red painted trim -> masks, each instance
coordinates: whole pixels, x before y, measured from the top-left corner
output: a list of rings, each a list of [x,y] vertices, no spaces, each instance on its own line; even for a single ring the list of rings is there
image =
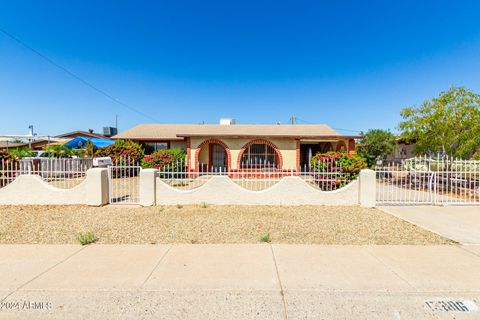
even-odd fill
[[[300,151],[300,141],[298,138],[296,141],[296,165],[297,171],[300,167],[300,156],[301,152]]]
[[[213,166],[213,160],[212,162],[213,157],[212,152],[212,143],[209,144],[209,149],[208,162],[209,166]]]
[[[348,153],[350,154],[354,154],[355,152],[355,141],[354,139],[350,139],[348,142]]]
[[[222,146],[223,146],[227,155],[227,171],[230,170],[231,166],[231,154],[230,149],[227,144],[226,144],[222,141],[218,139],[209,139],[204,141],[196,148],[195,157],[195,169],[199,170],[199,155],[201,151],[205,145],[214,144],[218,144]]]
[[[275,144],[270,141],[263,139],[254,139],[256,140],[252,140],[243,146],[240,151],[237,160],[237,168],[241,170],[241,161],[243,154],[248,147],[252,144],[262,144],[262,143],[266,144],[274,149],[278,157],[279,162],[277,167],[281,169],[282,167],[283,169],[283,158],[280,150]]]
[[[192,138],[188,137],[186,139],[187,160],[187,169],[191,169],[191,139]]]

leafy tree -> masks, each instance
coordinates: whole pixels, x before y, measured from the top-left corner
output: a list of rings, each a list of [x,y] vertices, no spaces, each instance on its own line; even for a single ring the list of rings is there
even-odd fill
[[[433,154],[441,153],[442,155],[446,155],[463,158],[470,158],[480,146],[480,95],[476,94],[472,91],[461,87],[452,86],[448,91],[440,93],[438,97],[425,101],[419,108],[411,107],[402,109],[401,114],[404,120],[399,126],[402,131],[402,136],[408,141],[416,141],[416,152],[420,153]]]
[[[357,149],[357,154],[362,157],[366,160],[368,166],[371,167],[375,165],[377,160],[385,159],[385,157],[393,153],[396,147],[396,139],[395,135],[388,130],[376,129],[370,129],[365,133],[360,145]]]

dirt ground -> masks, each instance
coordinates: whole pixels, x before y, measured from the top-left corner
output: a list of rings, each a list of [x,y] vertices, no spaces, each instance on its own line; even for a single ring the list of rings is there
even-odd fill
[[[77,236],[80,232],[94,231],[98,243],[129,243],[133,244],[160,243],[259,243],[261,237],[268,233],[272,243],[361,245],[372,244],[413,244],[417,245],[438,244],[449,244],[453,242],[375,209],[365,209],[354,206],[227,206],[198,206],[174,206],[138,207],[114,206],[98,207],[76,206],[0,206],[0,243],[14,243],[25,244],[29,243],[58,244],[78,243]]]

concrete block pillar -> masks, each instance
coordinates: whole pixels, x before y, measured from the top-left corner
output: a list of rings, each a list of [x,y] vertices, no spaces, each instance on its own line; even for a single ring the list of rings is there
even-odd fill
[[[101,206],[109,203],[109,193],[108,172],[108,168],[93,168],[88,170],[87,169],[86,184],[86,204],[92,206]]]
[[[157,169],[141,169],[140,174],[139,191],[140,205],[145,206],[152,206],[156,204],[156,175]]]
[[[376,203],[376,176],[375,171],[369,169],[365,169],[360,172],[359,181],[359,202],[360,206],[366,208],[370,208],[375,207]]]

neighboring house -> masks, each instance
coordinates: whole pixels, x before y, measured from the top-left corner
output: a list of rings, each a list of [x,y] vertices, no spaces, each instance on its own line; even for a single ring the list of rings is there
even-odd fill
[[[414,141],[407,143],[405,139],[401,138],[397,138],[397,145],[394,152],[385,159],[388,161],[399,161],[415,157],[417,155],[415,151],[416,144]]]
[[[0,149],[14,148],[23,147],[27,147],[33,150],[43,150],[45,146],[53,143],[57,143],[59,139],[64,139],[65,143],[71,140],[77,138],[85,140],[92,139],[96,139],[93,141],[97,141],[97,139],[102,139],[104,143],[98,146],[101,147],[105,146],[104,140],[112,140],[112,139],[101,134],[94,133],[92,129],[88,131],[74,131],[52,137],[56,140],[43,139],[32,141],[33,142],[14,143],[8,142],[8,146],[6,141],[0,142]],[[35,139],[35,136],[32,138]]]
[[[326,125],[263,125],[227,124],[142,124],[125,131],[113,137],[115,139],[124,139],[136,141],[144,145],[147,154],[159,149],[174,148],[181,148],[186,150],[188,167],[192,170],[204,170],[214,168],[220,168],[231,171],[254,167],[261,164],[263,166],[267,165],[279,169],[294,169],[308,165],[310,157],[318,152],[337,151],[343,150],[351,153],[355,152],[355,142],[356,136],[345,136],[340,134]]]
[[[26,143],[20,142],[14,142],[4,141],[0,141],[0,150],[5,149],[5,150],[24,146],[25,144]]]
[[[94,133],[93,130],[86,131],[82,131],[78,130],[79,131],[75,131],[62,134],[55,136],[55,138],[62,138],[66,139],[66,141],[77,138],[93,138],[110,139],[101,134]],[[44,140],[40,141],[37,141],[31,144],[32,149],[37,150],[41,150],[50,143],[48,140]]]

